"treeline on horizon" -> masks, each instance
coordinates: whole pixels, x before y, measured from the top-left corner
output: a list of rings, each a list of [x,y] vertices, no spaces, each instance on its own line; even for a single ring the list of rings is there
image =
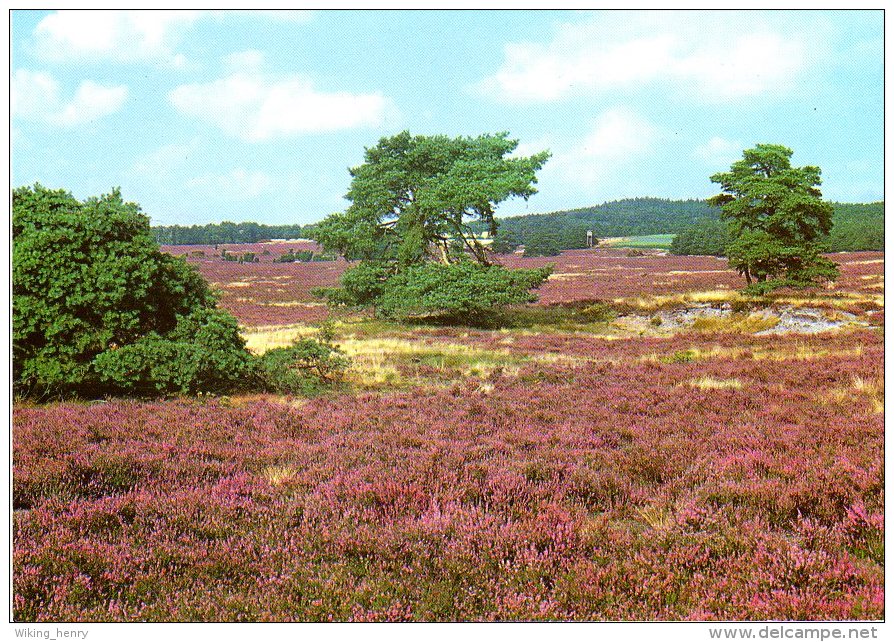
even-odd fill
[[[276,239],[287,239],[307,238],[314,226],[294,224],[270,225],[253,222],[236,223],[226,221],[219,223],[185,226],[178,225],[164,226],[153,226],[151,230],[157,243],[161,245],[205,245],[254,243]]]
[[[587,230],[597,238],[676,234],[671,251],[683,255],[724,255],[729,236],[726,223],[720,220],[720,211],[703,200],[673,200],[654,198],[635,198],[610,202],[596,206],[556,212],[502,218],[493,246],[503,253],[531,241],[541,244],[545,241],[561,249],[581,249],[586,247]],[[833,227],[830,235],[823,240],[824,250],[832,252],[849,251],[884,250],[884,202],[863,204],[833,203]]]
[[[499,228],[493,248],[506,252],[533,240],[539,243],[547,239],[551,245],[563,250],[585,248],[587,231],[592,231],[596,239],[602,238],[662,234],[676,234],[671,251],[676,254],[711,255],[723,256],[728,239],[726,225],[719,218],[719,211],[702,199],[672,200],[646,197],[619,200],[589,207],[539,214],[516,216],[499,219]],[[250,222],[240,223],[225,222],[202,225],[182,226],[156,226],[152,228],[156,241],[163,245],[206,245],[252,243],[274,239],[313,238],[315,225],[269,225]],[[833,230],[823,244],[829,252],[876,250],[884,250],[884,201],[866,204],[834,203]]]

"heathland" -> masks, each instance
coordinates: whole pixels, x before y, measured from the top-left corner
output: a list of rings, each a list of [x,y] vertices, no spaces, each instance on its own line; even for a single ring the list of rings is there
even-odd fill
[[[500,256],[507,267],[556,265],[536,304],[512,307],[483,327],[386,321],[330,310],[310,290],[337,284],[346,261],[277,262],[280,255],[320,249],[297,242],[163,248],[196,266],[238,320],[249,348],[257,354],[318,334],[323,322],[351,362],[342,385],[314,398],[253,393],[220,397],[17,404],[13,412],[14,612],[16,620],[475,620],[880,619],[884,617],[883,332],[884,255],[879,251],[833,254],[841,275],[825,286],[753,297],[740,294],[741,279],[722,258],[669,255],[657,249],[601,248],[567,251],[553,258]],[[252,261],[225,260],[223,250]]]

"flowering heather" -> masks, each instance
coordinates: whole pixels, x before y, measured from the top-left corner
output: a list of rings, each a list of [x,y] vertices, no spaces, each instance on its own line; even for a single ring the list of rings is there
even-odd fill
[[[505,258],[514,268],[556,263],[555,277],[541,288],[541,304],[525,311],[536,324],[494,331],[362,321],[339,325],[340,341],[353,360],[348,387],[339,395],[307,400],[259,396],[199,402],[60,404],[13,409],[14,617],[20,621],[191,620],[782,620],[873,619],[884,618],[883,341],[879,328],[850,328],[814,334],[756,335],[714,328],[655,336],[611,328],[606,322],[549,326],[550,304],[600,301],[645,312],[699,300],[734,302],[742,280],[711,257],[627,256],[624,250],[571,251],[551,259]],[[223,295],[222,302],[246,327],[302,334],[329,312],[309,295],[311,287],[336,285],[346,262],[272,263],[273,250],[258,263],[238,264],[211,258],[189,257]],[[884,316],[882,253],[835,254],[842,276],[831,287],[777,295],[787,304],[847,311],[880,326]],[[249,246],[226,246],[231,253],[259,250]]]
[[[407,392],[318,398],[295,408],[268,397],[207,402],[60,404],[14,410],[14,615],[17,620],[428,620],[883,619],[883,342],[876,330],[811,336],[745,337],[717,334],[599,341],[582,337],[520,336],[500,348],[558,357],[526,362],[518,371]],[[481,348],[508,335],[480,332],[464,338]]]
[[[348,264],[344,261],[297,263],[273,263],[273,259],[291,250],[320,250],[312,241],[233,245],[211,246],[164,246],[165,250],[176,255],[186,255],[189,262],[195,265],[206,279],[222,292],[222,305],[229,310],[247,327],[317,322],[328,317],[329,313],[321,301],[309,295],[312,288],[334,286]],[[743,285],[742,278],[726,267],[726,260],[713,257],[682,257],[649,250],[642,256],[628,256],[628,250],[608,248],[566,251],[559,256],[527,258],[515,255],[500,256],[499,261],[510,268],[531,268],[553,263],[556,267],[553,276],[538,291],[540,305],[583,301],[655,297],[707,292],[729,293],[732,297]],[[829,307],[824,299],[832,297],[836,307],[858,313],[869,311],[877,324],[883,322],[880,299],[883,294],[883,252],[856,252],[831,255],[840,266],[841,276],[831,289],[782,293],[801,301],[810,296],[812,304]],[[240,264],[219,259],[220,248],[234,254],[254,252],[261,262]],[[205,256],[192,256],[201,251]]]

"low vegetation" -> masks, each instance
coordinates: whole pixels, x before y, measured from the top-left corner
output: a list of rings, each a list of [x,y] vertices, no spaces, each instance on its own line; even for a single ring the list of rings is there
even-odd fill
[[[28,621],[876,620],[884,618],[884,256],[877,252],[837,254],[835,280],[795,283],[789,252],[771,266],[744,262],[758,284],[780,279],[805,288],[742,293],[742,277],[721,258],[672,256],[648,246],[533,252],[495,256],[482,241],[482,228],[493,231],[496,202],[533,193],[534,176],[548,154],[514,158],[515,142],[501,135],[454,139],[403,134],[368,148],[364,165],[352,170],[351,208],[319,225],[316,237],[338,259],[319,262],[320,245],[300,242],[157,248],[146,218],[117,192],[79,203],[68,192],[25,187],[13,192],[14,275],[13,542],[13,619]],[[662,216],[701,217],[703,201],[646,203]],[[814,260],[821,234],[801,233],[780,246],[801,248],[801,266]],[[798,221],[785,203],[738,231],[772,233],[774,215]],[[819,328],[790,326],[798,318],[823,320]]]

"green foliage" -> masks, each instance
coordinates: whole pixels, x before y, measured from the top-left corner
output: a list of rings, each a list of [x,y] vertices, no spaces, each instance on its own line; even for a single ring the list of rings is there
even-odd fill
[[[830,252],[865,251],[869,250],[884,251],[884,202],[862,204],[833,203],[832,228],[829,234],[820,236],[822,245]],[[671,247],[671,253],[683,255],[703,255],[726,256],[726,246],[730,240],[728,225],[717,219],[701,222],[677,234]]]
[[[289,225],[269,225],[252,222],[238,223],[225,221],[221,223],[214,223],[203,225],[183,226],[177,225],[152,227],[151,231],[156,243],[168,245],[207,245],[252,243],[273,239],[287,239],[304,238],[313,226]]]
[[[717,215],[704,200],[682,200],[676,201],[652,198],[635,198],[606,203],[585,208],[541,214],[536,214],[504,218],[499,220],[499,230],[495,241],[503,238],[512,240],[516,245],[527,244],[532,235],[546,233],[556,239],[561,249],[583,249],[587,247],[586,242],[587,231],[593,231],[595,238],[638,236],[661,234],[674,234],[708,220],[716,219]]]
[[[200,275],[184,261],[161,252],[152,237],[148,221],[136,204],[124,202],[119,191],[78,202],[69,192],[36,186],[17,188],[13,193],[13,349],[14,383],[17,394],[36,396],[76,394],[93,395],[124,389],[143,389],[138,375],[123,376],[122,382],[106,376],[119,371],[110,357],[101,376],[94,362],[102,353],[118,351],[138,342],[163,338],[176,341],[184,322],[197,314],[214,312],[215,299]],[[201,350],[206,337],[201,333],[184,338]],[[242,352],[241,343],[215,343],[218,349]],[[117,358],[135,360],[149,348],[145,347]],[[208,385],[216,386],[218,382],[213,376]]]
[[[343,273],[340,289],[317,289],[314,293],[327,298],[331,304],[374,308],[383,316],[393,318],[439,315],[466,320],[484,315],[497,306],[535,300],[530,292],[548,276],[549,271],[513,271],[490,265],[488,253],[476,236],[476,230],[496,234],[495,205],[515,195],[526,199],[535,193],[536,173],[550,155],[547,151],[525,158],[507,158],[519,144],[504,133],[474,137],[412,136],[405,132],[389,138],[382,138],[377,145],[366,150],[364,164],[351,170],[352,180],[347,197],[352,203],[346,212],[331,215],[314,230],[315,239],[328,249],[340,252],[349,260],[361,259],[361,263]]]
[[[837,268],[820,254],[822,235],[828,235],[832,227],[832,206],[824,202],[818,186],[821,182],[819,168],[810,166],[800,168],[792,167],[790,161],[793,151],[780,145],[758,144],[755,148],[743,151],[743,159],[733,163],[729,172],[715,174],[710,180],[721,185],[722,193],[708,200],[710,204],[722,207],[721,218],[729,223],[731,240],[726,250],[730,266],[744,276],[751,290],[767,291],[784,286],[801,287],[837,277]]]
[[[671,253],[677,255],[697,255],[726,256],[727,247],[730,242],[729,226],[726,222],[718,220],[708,220],[682,231],[674,237],[670,249]]]
[[[560,254],[562,249],[560,240],[557,236],[543,231],[539,231],[530,236],[524,245],[524,256],[556,256]]]
[[[535,301],[537,297],[530,291],[542,285],[552,271],[552,266],[528,270],[510,270],[500,266],[485,266],[469,261],[453,264],[428,263],[411,267],[392,276],[384,284],[382,293],[377,299],[378,310],[385,318],[407,318],[417,316],[439,316],[461,321],[476,321],[489,314],[497,307]]]
[[[307,250],[290,250],[274,260],[274,262],[286,263],[299,262],[310,262],[314,257],[313,251]]]
[[[493,214],[497,204],[511,197],[528,198],[535,193],[536,173],[548,159],[550,153],[544,152],[528,157],[507,157],[516,149],[518,141],[509,139],[506,133],[474,137],[412,136],[407,131],[381,140],[377,145],[366,150],[364,164],[351,170],[352,181],[347,197],[352,203],[346,212],[331,215],[316,227],[313,237],[328,249],[337,251],[349,259],[375,260],[403,267],[420,264],[432,259],[454,262],[460,258],[456,251],[457,244],[484,265],[489,263],[485,250],[475,236],[475,229],[496,233],[497,227]]]
[[[866,204],[847,204],[837,203],[833,204],[833,227],[828,237],[824,239],[824,244],[829,252],[837,252],[870,250],[883,251],[885,246],[884,201]]]
[[[239,253],[237,254],[230,253],[225,249],[221,249],[221,257],[224,261],[233,262],[237,262],[241,264],[259,262],[258,257],[252,252]]]
[[[341,275],[341,288],[313,288],[312,295],[325,298],[333,305],[360,308],[374,307],[378,298],[383,294],[386,280],[393,274],[393,270],[387,265],[380,262],[364,261],[348,269]]]
[[[332,336],[324,331],[318,339],[308,338],[296,341],[292,346],[270,350],[258,359],[257,372],[263,387],[267,390],[281,394],[301,394],[307,396],[315,395],[340,382],[350,363],[339,348],[331,343]]]
[[[500,228],[488,249],[497,254],[511,254],[523,243],[512,230],[507,230]]]
[[[234,389],[250,387],[253,370],[252,356],[245,349],[236,321],[229,313],[218,309],[204,309],[181,318],[172,332],[165,336],[152,333],[131,344],[100,353],[94,360],[94,367],[100,379],[110,392],[123,395],[146,397],[161,395],[208,393],[224,393]]]

